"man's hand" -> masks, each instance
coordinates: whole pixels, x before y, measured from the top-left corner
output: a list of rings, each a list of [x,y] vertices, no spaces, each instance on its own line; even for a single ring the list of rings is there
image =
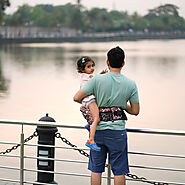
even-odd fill
[[[87,96],[89,96],[80,89],[75,95],[73,99],[75,102],[81,103],[83,99]]]

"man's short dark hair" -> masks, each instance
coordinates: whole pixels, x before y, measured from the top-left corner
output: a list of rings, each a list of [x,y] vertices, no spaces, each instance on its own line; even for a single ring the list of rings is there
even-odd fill
[[[110,66],[114,68],[119,68],[121,67],[123,62],[124,62],[125,56],[125,54],[123,50],[118,46],[116,48],[112,48],[112,49],[108,51],[107,55]]]

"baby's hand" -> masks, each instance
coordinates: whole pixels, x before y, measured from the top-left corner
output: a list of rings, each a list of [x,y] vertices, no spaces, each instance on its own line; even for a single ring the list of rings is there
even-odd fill
[[[105,69],[101,71],[100,74],[104,74],[108,72],[108,71],[109,70]]]

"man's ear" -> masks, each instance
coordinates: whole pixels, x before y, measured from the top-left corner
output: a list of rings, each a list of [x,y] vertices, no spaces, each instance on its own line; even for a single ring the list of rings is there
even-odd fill
[[[125,65],[125,61],[124,60],[121,67],[123,67]]]
[[[110,64],[108,60],[108,58],[106,62],[108,67],[110,66]]]

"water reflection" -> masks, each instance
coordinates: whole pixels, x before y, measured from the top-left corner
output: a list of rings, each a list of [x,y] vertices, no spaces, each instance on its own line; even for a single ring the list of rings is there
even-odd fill
[[[146,58],[146,62],[145,64],[147,68],[155,68],[154,70],[158,72],[159,74],[159,72],[164,74],[168,74],[167,73],[171,75],[175,73],[174,72],[178,69],[178,58],[174,57],[169,57],[165,56],[163,57],[150,57]]]
[[[64,57],[63,52],[64,54],[63,48],[52,48],[54,49],[46,48],[37,48],[22,47],[18,45],[6,45],[4,46],[3,46],[2,50],[6,56],[7,57],[11,59],[9,60],[13,60],[14,63],[17,63],[25,68],[25,69],[30,67],[32,66],[36,67],[41,64],[44,65],[44,63],[49,61],[52,62],[61,61],[56,64],[62,66],[64,63]]]
[[[5,78],[4,73],[3,75],[2,63],[0,58],[0,97],[4,96],[8,91],[9,85],[9,80]]]

